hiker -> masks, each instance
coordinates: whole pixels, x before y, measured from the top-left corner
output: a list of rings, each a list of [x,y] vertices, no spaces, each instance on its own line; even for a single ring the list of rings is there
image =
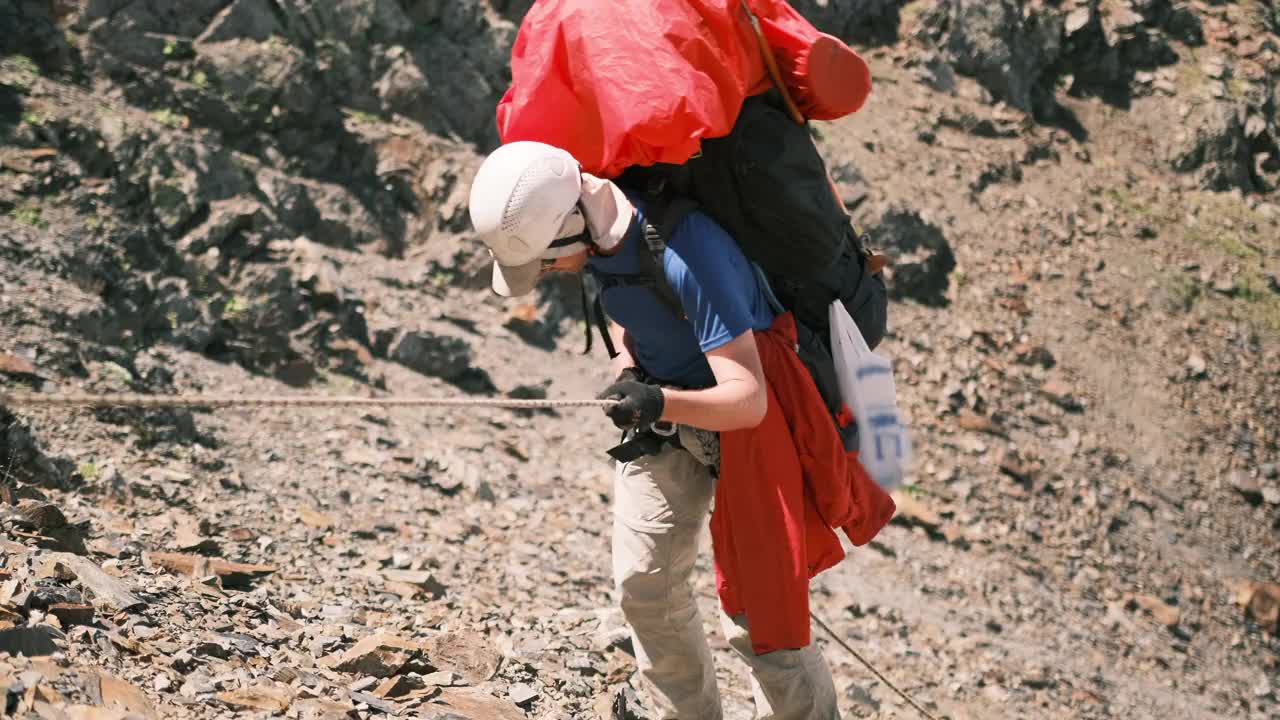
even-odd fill
[[[631,627],[638,666],[666,718],[714,720],[722,716],[715,671],[690,581],[701,531],[710,510],[722,628],[730,644],[750,667],[758,718],[831,720],[839,717],[830,669],[810,636],[807,581],[845,556],[833,528],[842,527],[856,545],[868,542],[891,517],[894,504],[847,453],[812,380],[795,353],[796,325],[789,312],[777,312],[767,290],[734,240],[706,214],[691,209],[669,231],[661,257],[650,254],[644,197],[629,196],[616,184],[584,172],[572,154],[542,143],[523,141],[502,145],[485,159],[470,189],[470,215],[476,231],[494,257],[493,290],[506,297],[525,295],[549,272],[589,273],[602,283],[601,302],[608,316],[614,380],[600,395],[620,401],[606,412],[627,440],[610,452],[618,459],[614,480],[613,574],[622,609]],[[659,296],[664,284],[675,305]],[[647,280],[656,270],[664,282]]]

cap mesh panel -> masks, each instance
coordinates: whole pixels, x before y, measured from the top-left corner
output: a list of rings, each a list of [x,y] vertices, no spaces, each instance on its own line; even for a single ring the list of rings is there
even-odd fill
[[[564,159],[559,158],[543,158],[526,168],[515,184],[504,208],[501,220],[502,230],[507,233],[514,233],[523,222],[525,206],[530,200],[535,190],[548,178],[562,176],[566,171]]]

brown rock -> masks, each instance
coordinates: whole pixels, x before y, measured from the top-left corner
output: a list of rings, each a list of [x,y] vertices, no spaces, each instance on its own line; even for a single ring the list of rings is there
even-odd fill
[[[1001,471],[1021,483],[1027,484],[1033,481],[1039,471],[1039,467],[1034,463],[1022,458],[1016,451],[1008,450],[1002,454],[998,466]]]
[[[226,586],[248,586],[256,577],[277,572],[276,566],[238,563],[215,558],[206,558],[201,556],[175,553],[144,553],[143,559],[148,566],[160,567],[176,574],[205,576],[211,574],[218,576]]]
[[[456,673],[451,671],[438,671],[426,675],[422,677],[422,682],[426,685],[445,687],[463,685],[467,684],[462,677]]]
[[[485,718],[489,720],[524,720],[527,715],[515,705],[507,701],[501,700],[483,691],[472,688],[457,688],[442,690],[437,702],[465,717]],[[434,703],[423,707],[427,709],[433,707]]]
[[[294,702],[291,709],[298,712],[298,717],[310,720],[324,719],[345,720],[356,716],[353,703],[347,702],[337,702],[324,698],[309,698]]]
[[[1258,480],[1241,470],[1235,470],[1230,473],[1229,477],[1229,481],[1232,487],[1238,492],[1249,502],[1255,504],[1261,502],[1263,498],[1261,485]]]
[[[237,690],[217,694],[218,700],[234,707],[276,712],[282,712],[288,709],[293,701],[293,692],[286,688],[271,686],[244,687]]]
[[[1060,380],[1050,380],[1041,387],[1040,392],[1056,405],[1070,412],[1079,412],[1083,410],[1083,404],[1075,395],[1073,388],[1065,382]]]
[[[425,651],[420,643],[403,639],[388,633],[379,633],[365,638],[344,652],[327,658],[323,663],[337,671],[383,678],[387,678],[397,674],[411,661],[419,657]]]
[[[0,374],[20,377],[37,377],[37,371],[34,365],[22,358],[15,355],[4,353],[0,353]]]
[[[435,598],[442,597],[447,589],[428,571],[386,569],[382,571],[382,575],[387,582],[387,586],[395,593],[406,596],[402,590],[408,590],[410,597],[425,593]],[[397,590],[397,586],[403,586]]]
[[[303,524],[309,527],[317,529],[328,529],[334,525],[332,518],[328,515],[322,512],[305,509],[299,510],[299,517]]]
[[[999,428],[995,422],[989,418],[978,414],[967,408],[961,408],[957,415],[957,422],[962,429],[968,431],[989,433],[995,435],[1004,435],[1003,431]]]
[[[385,679],[370,693],[379,698],[400,698],[411,695],[418,697],[423,697],[428,695],[417,691],[427,691],[431,684],[424,678],[406,675],[397,675]],[[430,694],[434,694],[433,688]]]
[[[1159,622],[1168,627],[1176,626],[1180,620],[1180,610],[1167,604],[1155,596],[1141,594],[1137,594],[1132,597],[1133,603],[1149,613]]]
[[[102,702],[108,708],[117,707],[133,714],[152,720],[158,717],[155,707],[143,692],[139,689],[125,681],[103,672],[100,676],[100,687]]]
[[[941,516],[921,501],[905,492],[894,492],[893,499],[897,507],[895,518],[900,518],[910,524],[915,524],[930,530],[935,530],[941,526],[943,522]]]
[[[469,684],[476,685],[493,678],[501,665],[502,655],[490,645],[485,636],[470,632],[448,632],[429,640],[428,653],[432,665],[441,670],[448,670],[456,672]]]
[[[100,567],[86,558],[66,553],[52,553],[46,560],[40,572],[46,576],[59,575],[69,575],[73,577],[92,594],[91,602],[95,607],[108,609],[112,611],[128,611],[146,604],[142,599],[135,595],[126,583],[108,574]]]
[[[64,628],[74,625],[88,625],[94,622],[94,609],[92,605],[75,603],[56,603],[49,606],[48,613],[56,617]]]
[[[178,515],[175,519],[174,536],[174,547],[180,550],[202,553],[218,552],[218,543],[205,535],[208,531],[207,524],[201,522],[191,515],[183,513]]]
[[[79,704],[73,704],[65,707],[63,711],[67,720],[124,720],[130,716],[119,710],[109,709],[98,706]]]
[[[36,534],[39,547],[83,555],[88,553],[84,543],[84,534],[87,529],[87,522],[70,523],[60,509],[54,504],[31,499],[24,499],[19,502],[17,525]]]
[[[1014,349],[1018,363],[1026,365],[1038,365],[1047,369],[1052,367],[1056,364],[1056,360],[1052,354],[1044,345],[1025,342],[1017,345]]]
[[[1251,618],[1269,632],[1275,634],[1280,632],[1280,585],[1272,583],[1251,581],[1245,581],[1238,584],[1235,588],[1237,594],[1236,603],[1243,607]]]

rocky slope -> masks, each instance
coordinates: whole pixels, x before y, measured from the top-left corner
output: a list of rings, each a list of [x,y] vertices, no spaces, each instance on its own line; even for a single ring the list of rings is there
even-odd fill
[[[1280,139],[1275,94],[1280,8],[1270,2],[879,0],[804,2],[796,7],[866,52],[878,83],[866,111],[818,130],[854,219],[893,257],[891,337],[886,341],[920,457],[893,525],[815,584],[814,608],[840,635],[941,718],[1280,717],[1280,470]],[[479,157],[493,146],[492,107],[507,83],[505,60],[527,0],[297,0],[0,0],[0,391],[586,397],[608,379],[602,355],[583,356],[575,283],[551,283],[533,303],[501,301],[488,294],[486,257],[467,234],[466,193]],[[0,680],[7,712],[29,717],[218,717],[240,712],[305,717],[646,718],[622,621],[610,603],[608,425],[595,411],[0,410]],[[848,717],[914,717],[897,696],[824,638]],[[744,671],[710,624],[730,718],[751,717]],[[716,604],[705,556],[698,586],[707,619]]]

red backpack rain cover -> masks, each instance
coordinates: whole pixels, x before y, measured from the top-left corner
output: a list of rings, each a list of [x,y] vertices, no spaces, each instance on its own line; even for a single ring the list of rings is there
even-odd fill
[[[683,163],[698,152],[701,139],[728,135],[745,97],[767,90],[770,82],[757,39],[740,0],[537,0],[524,18],[512,51],[512,84],[497,107],[497,123],[502,143],[531,139],[563,148],[576,157],[587,172],[610,179],[632,164]],[[784,0],[748,0],[777,59],[781,76],[802,114],[811,119],[830,120],[859,110],[871,89],[870,73],[863,59],[841,42],[817,30]]]

